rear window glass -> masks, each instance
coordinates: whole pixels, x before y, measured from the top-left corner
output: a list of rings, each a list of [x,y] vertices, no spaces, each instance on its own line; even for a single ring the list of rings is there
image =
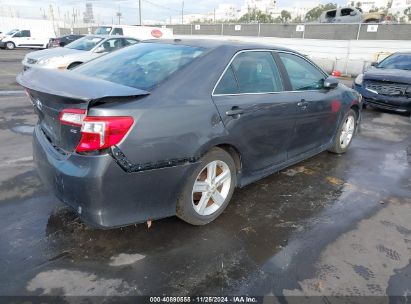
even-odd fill
[[[394,69],[411,70],[411,54],[395,54],[388,57],[381,62],[378,66],[378,68],[389,69]]]
[[[120,50],[98,58],[76,68],[75,71],[81,74],[106,80],[112,82],[149,91],[158,85],[166,78],[172,74],[185,66],[204,52],[204,49],[190,46],[168,44],[156,43],[141,43]]]

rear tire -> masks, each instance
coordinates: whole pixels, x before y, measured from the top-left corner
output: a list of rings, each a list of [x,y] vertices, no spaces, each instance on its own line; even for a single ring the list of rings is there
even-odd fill
[[[15,49],[15,44],[12,42],[7,42],[6,45],[6,49],[11,50]]]
[[[182,220],[193,225],[204,225],[209,223],[216,219],[224,210],[230,201],[236,185],[236,168],[235,163],[230,154],[219,148],[213,148],[201,159],[201,163],[188,178],[177,202],[176,214]]]
[[[339,127],[335,136],[334,141],[331,147],[328,151],[334,153],[341,154],[346,152],[351,144],[357,128],[357,113],[352,109],[350,109],[342,121]]]

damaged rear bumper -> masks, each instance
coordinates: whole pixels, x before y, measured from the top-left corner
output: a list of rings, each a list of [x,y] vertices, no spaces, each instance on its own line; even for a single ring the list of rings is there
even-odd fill
[[[87,156],[75,154],[64,155],[58,152],[50,143],[44,135],[39,126],[37,125],[34,132],[33,143],[33,153],[35,162],[42,180],[62,202],[73,208],[86,223],[102,228],[112,228],[166,217],[175,215],[177,197],[186,176],[197,165],[189,162],[171,167],[160,168],[131,173],[126,171],[108,154],[92,156]]]

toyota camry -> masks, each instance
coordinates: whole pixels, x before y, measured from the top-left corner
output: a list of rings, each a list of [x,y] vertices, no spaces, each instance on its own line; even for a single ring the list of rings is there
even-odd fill
[[[327,150],[336,153],[345,153],[350,146],[360,120],[362,106],[360,95],[328,75],[306,57],[289,49],[265,45],[206,40],[177,40],[144,42],[101,57],[68,71],[33,69],[22,72],[17,81],[26,89],[38,118],[33,137],[34,158],[42,179],[62,202],[73,208],[85,222],[101,228],[112,228],[176,215],[192,225],[204,225],[216,219],[226,208],[236,187],[242,187],[289,166]]]

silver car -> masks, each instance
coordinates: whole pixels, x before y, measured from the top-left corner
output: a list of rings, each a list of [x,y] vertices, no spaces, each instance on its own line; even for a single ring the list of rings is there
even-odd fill
[[[119,36],[94,35],[90,35],[79,39],[63,47],[32,52],[27,54],[22,61],[25,70],[34,67],[52,69],[71,69],[85,62],[89,61],[102,55],[130,45],[136,44],[140,41],[134,38]]]

